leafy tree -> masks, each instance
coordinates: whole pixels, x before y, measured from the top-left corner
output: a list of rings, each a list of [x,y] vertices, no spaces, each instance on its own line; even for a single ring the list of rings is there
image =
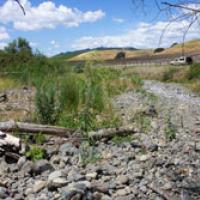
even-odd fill
[[[118,52],[115,58],[116,60],[120,60],[125,59],[126,55],[125,52]]]
[[[30,46],[28,41],[26,39],[19,37],[18,39],[13,41],[9,43],[7,47],[5,47],[5,52],[13,54],[18,53],[27,54],[32,55],[32,50]]]
[[[162,48],[156,48],[154,51],[154,53],[158,53],[164,51],[166,49]]]

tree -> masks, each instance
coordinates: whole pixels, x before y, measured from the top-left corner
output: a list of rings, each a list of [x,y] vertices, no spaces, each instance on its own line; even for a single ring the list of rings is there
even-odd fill
[[[171,24],[175,22],[181,22],[187,19],[188,23],[188,24],[183,32],[183,35],[182,54],[184,54],[184,46],[185,38],[188,32],[192,26],[196,23],[200,26],[200,0],[165,0],[167,1],[159,0],[151,0],[152,3],[157,10],[158,11],[157,16],[163,14],[167,16],[169,20],[162,32],[160,38],[160,43],[166,31],[170,25]],[[145,6],[145,2],[147,2],[147,0],[132,0],[133,3],[138,9],[141,5],[144,9]]]
[[[126,55],[125,52],[120,51],[122,52],[118,52],[115,58],[117,60],[121,60],[125,59]]]
[[[26,39],[22,38],[19,37],[18,39],[13,41],[9,43],[7,47],[5,47],[5,52],[7,53],[14,54],[18,53],[21,54],[25,54],[32,55],[32,50],[30,46],[28,41]]]
[[[18,4],[22,11],[25,16],[25,13],[26,15],[25,10],[23,6],[19,0],[12,0],[14,1]]]

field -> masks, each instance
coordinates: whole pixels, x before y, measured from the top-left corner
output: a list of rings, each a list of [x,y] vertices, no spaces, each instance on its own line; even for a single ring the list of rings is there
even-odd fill
[[[83,53],[81,53],[70,58],[69,59],[66,57],[66,60],[72,61],[89,60],[96,60],[98,61],[111,60],[115,59],[116,55],[121,51],[124,51],[126,54],[126,58],[143,58],[156,55],[157,57],[161,56],[163,57],[174,56],[178,56],[182,54],[182,50],[183,48],[182,44],[178,44],[170,48],[167,48],[163,51],[155,54],[153,49],[139,50],[129,50],[123,49],[119,50],[101,50],[87,51]],[[192,40],[194,41],[185,42],[184,46],[184,50],[186,54],[196,54],[200,53],[200,40]],[[65,56],[63,56],[63,60],[64,58]]]

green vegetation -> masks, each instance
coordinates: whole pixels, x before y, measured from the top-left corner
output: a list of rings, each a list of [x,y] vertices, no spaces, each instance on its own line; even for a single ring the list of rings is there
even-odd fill
[[[26,152],[26,157],[27,157],[34,161],[39,160],[44,158],[45,154],[45,153],[44,149],[37,147],[39,146],[33,145],[30,150]]]
[[[168,71],[164,72],[162,79],[162,81],[170,81],[174,78],[173,77],[178,70],[175,68],[170,68]]]
[[[3,61],[3,65],[0,69],[0,73],[5,73],[3,79],[8,80],[9,84],[2,84],[2,87],[18,85],[28,85],[36,90],[34,101],[35,103],[35,113],[31,114],[32,119],[30,120],[40,123],[58,125],[70,128],[80,129],[86,132],[100,128],[121,126],[121,120],[116,116],[112,107],[111,98],[126,91],[140,88],[142,84],[142,81],[137,74],[133,74],[125,75],[122,70],[100,67],[93,67],[93,62],[87,62],[75,65],[70,65],[58,56],[50,59],[46,57],[38,52],[33,52],[28,43],[25,39],[19,38],[8,45],[3,52],[1,51],[0,57]],[[12,60],[15,56],[21,59]]]
[[[166,139],[172,141],[170,140],[176,139],[176,131],[177,131],[175,126],[171,121],[170,116],[167,120],[167,127],[166,125],[164,132],[165,130],[165,137]]]
[[[140,131],[144,133],[148,133],[150,131],[151,125],[151,119],[147,116],[146,116],[141,112],[137,113],[136,113],[133,119],[133,120],[135,123],[135,124]]]
[[[116,136],[112,138],[113,143],[117,145],[128,142],[129,144],[133,139],[134,138],[130,135],[126,135],[128,136]]]
[[[159,53],[165,50],[164,48],[156,48],[154,51],[154,53]]]
[[[125,59],[126,55],[124,51],[123,53],[122,50],[120,53],[119,51],[115,57],[116,60],[120,60]]]
[[[95,163],[99,161],[100,161],[101,157],[99,153],[100,152],[97,152],[94,146],[92,146],[87,142],[83,142],[80,148],[79,160],[79,164],[82,166],[85,166],[90,163]]]

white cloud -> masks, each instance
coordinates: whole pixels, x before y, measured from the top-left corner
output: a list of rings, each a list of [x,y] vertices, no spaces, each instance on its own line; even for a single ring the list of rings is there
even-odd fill
[[[56,6],[52,1],[46,1],[40,4],[36,7],[32,7],[30,0],[20,0],[25,9],[26,15],[24,16],[18,5],[13,1],[6,1],[0,8],[0,22],[6,24],[11,22],[16,29],[25,31],[32,30],[36,30],[44,28],[54,28],[59,25],[63,25],[66,27],[78,27],[82,23],[91,23],[101,19],[105,16],[105,13],[101,10],[83,12],[75,8],[70,8],[63,5]]]
[[[49,43],[55,48],[59,48],[60,46],[60,45],[57,41],[53,40]]]
[[[39,45],[35,42],[31,42],[29,43],[32,48],[35,48]]]
[[[124,19],[120,18],[113,17],[112,21],[113,19],[113,22],[120,24],[124,23],[126,21]]]
[[[9,39],[9,35],[6,29],[5,28],[5,27],[0,26],[0,40],[4,40]]]
[[[154,48],[158,47],[160,37],[162,33],[168,22],[163,22],[161,21],[154,24],[146,23],[141,23],[135,28],[130,30],[126,33],[119,35],[112,35],[95,37],[89,36],[85,36],[78,39],[73,42],[72,47],[74,49],[78,49],[93,48],[102,46],[107,47],[124,47],[147,48]],[[170,46],[174,42],[181,42],[183,35],[184,31],[189,24],[189,22],[185,20],[181,22],[175,22],[170,25],[164,34],[162,41],[160,45],[164,47]],[[199,34],[200,30],[198,24],[194,24],[190,29],[187,35],[186,39],[190,39],[199,38]]]
[[[8,44],[4,42],[0,42],[0,50],[3,50],[7,45]]]

